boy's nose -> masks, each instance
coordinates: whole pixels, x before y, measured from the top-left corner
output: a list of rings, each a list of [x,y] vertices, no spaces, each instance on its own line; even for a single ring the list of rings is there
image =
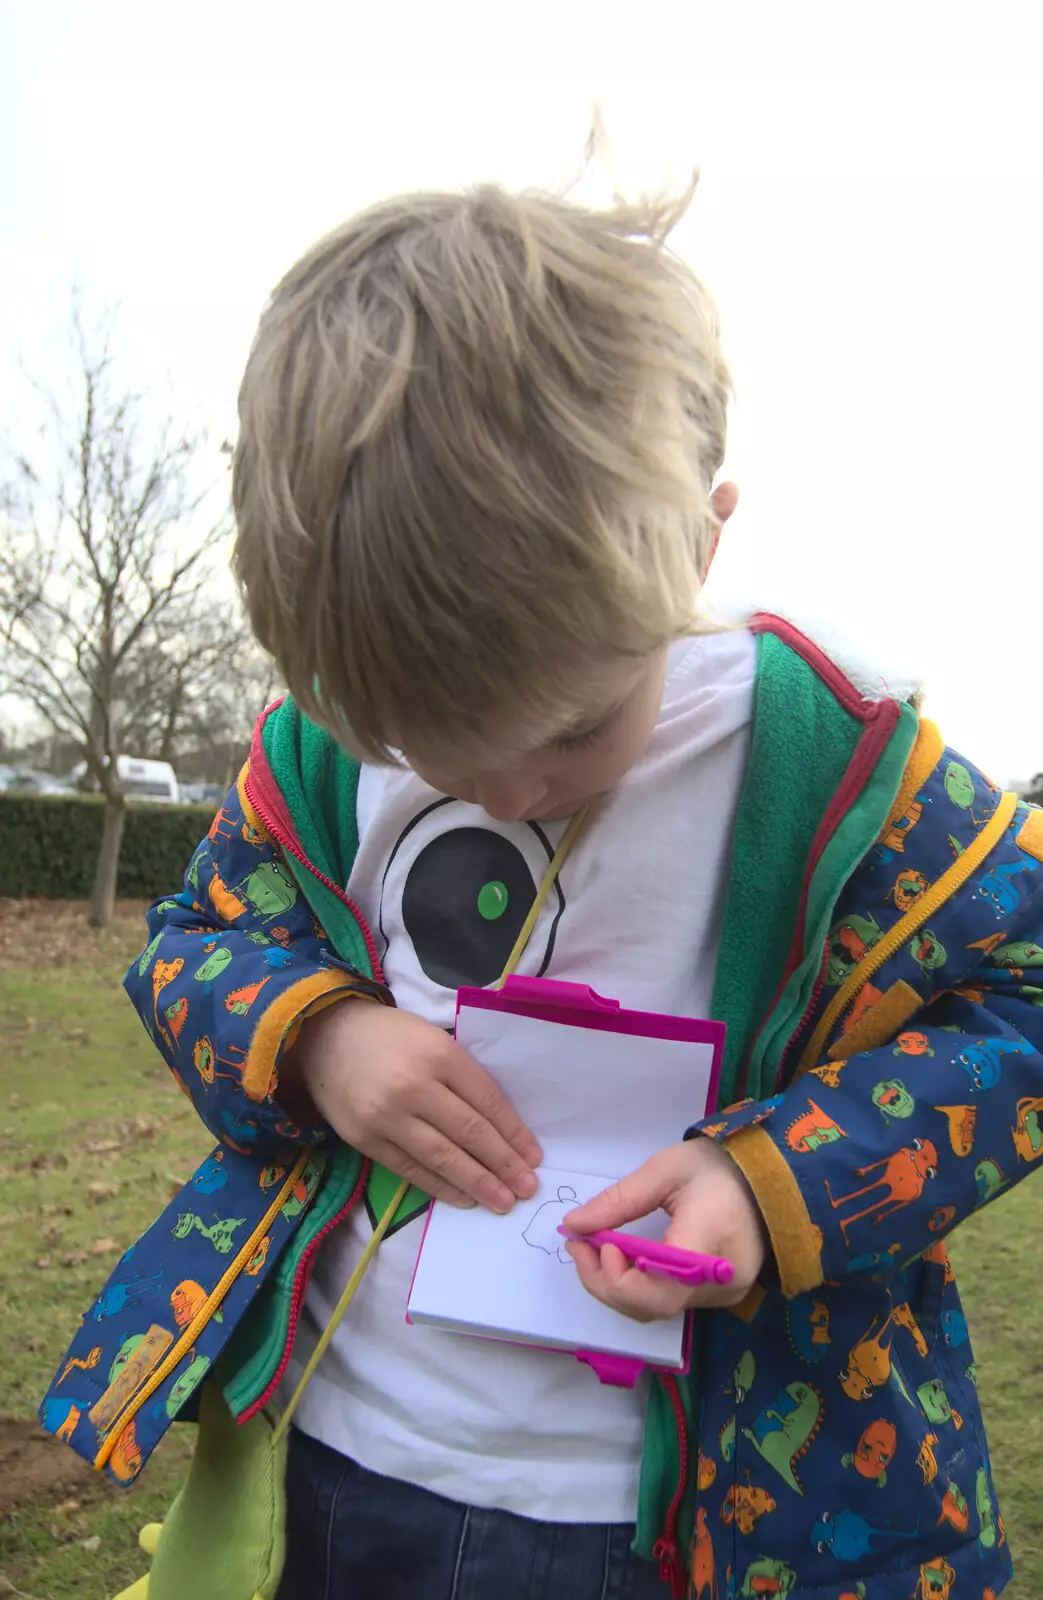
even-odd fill
[[[525,777],[521,774],[485,776],[475,784],[475,800],[491,818],[502,821],[515,821],[537,812],[547,793],[547,788],[542,779]]]

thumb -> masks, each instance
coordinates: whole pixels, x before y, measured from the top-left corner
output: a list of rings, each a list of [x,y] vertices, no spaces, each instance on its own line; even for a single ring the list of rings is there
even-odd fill
[[[616,1228],[646,1216],[663,1207],[675,1192],[679,1178],[675,1153],[672,1149],[659,1152],[633,1173],[613,1184],[587,1203],[568,1214],[563,1223],[575,1233],[587,1233]]]

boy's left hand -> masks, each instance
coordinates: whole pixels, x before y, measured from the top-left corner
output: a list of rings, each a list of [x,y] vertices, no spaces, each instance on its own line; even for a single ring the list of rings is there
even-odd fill
[[[686,1307],[722,1307],[740,1303],[757,1281],[770,1248],[762,1215],[741,1170],[724,1149],[705,1136],[697,1137],[657,1153],[642,1167],[563,1219],[570,1230],[581,1233],[620,1228],[661,1208],[672,1216],[664,1242],[674,1247],[724,1257],[734,1266],[734,1280],[725,1286],[709,1282],[696,1288],[639,1270],[612,1244],[598,1248],[578,1241],[567,1244],[585,1288],[606,1305],[640,1322],[672,1317]]]

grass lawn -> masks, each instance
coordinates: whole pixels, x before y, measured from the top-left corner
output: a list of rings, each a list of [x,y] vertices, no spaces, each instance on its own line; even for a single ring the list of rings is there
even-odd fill
[[[212,1143],[150,1044],[119,985],[123,972],[144,944],[143,906],[125,904],[103,934],[87,929],[82,905],[0,903],[0,1373],[0,1594],[14,1592],[42,1600],[106,1600],[148,1567],[136,1544],[141,1525],[161,1518],[183,1475],[190,1452],[187,1429],[172,1429],[137,1488],[118,1490],[32,1423],[40,1397],[93,1295],[117,1258],[189,1175]]]
[[[78,1321],[111,1265],[190,1173],[212,1143],[157,1057],[119,986],[122,973],[143,944],[142,906],[123,905],[104,934],[87,929],[82,905],[0,902],[0,1373],[0,1592],[46,1600],[107,1600],[147,1568],[136,1542],[141,1524],[160,1519],[182,1477],[190,1450],[186,1429],[173,1428],[135,1489],[118,1490],[34,1427],[36,1405]],[[961,1230],[952,1247],[970,1317],[1006,1528],[1018,1565],[1018,1581],[1006,1593],[1018,1600],[1043,1597],[1043,1415],[1033,1400],[1043,1369],[1034,1242],[1043,1225],[1043,1183],[1028,1183]]]

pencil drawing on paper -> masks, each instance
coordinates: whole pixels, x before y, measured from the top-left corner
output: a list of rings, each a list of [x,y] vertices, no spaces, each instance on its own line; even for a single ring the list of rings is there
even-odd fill
[[[557,1230],[567,1212],[575,1208],[579,1203],[576,1190],[571,1185],[560,1185],[557,1190],[556,1198],[544,1202],[536,1209],[523,1232],[522,1237],[527,1245],[557,1259],[564,1264],[571,1264],[571,1258],[567,1253],[566,1242]]]

